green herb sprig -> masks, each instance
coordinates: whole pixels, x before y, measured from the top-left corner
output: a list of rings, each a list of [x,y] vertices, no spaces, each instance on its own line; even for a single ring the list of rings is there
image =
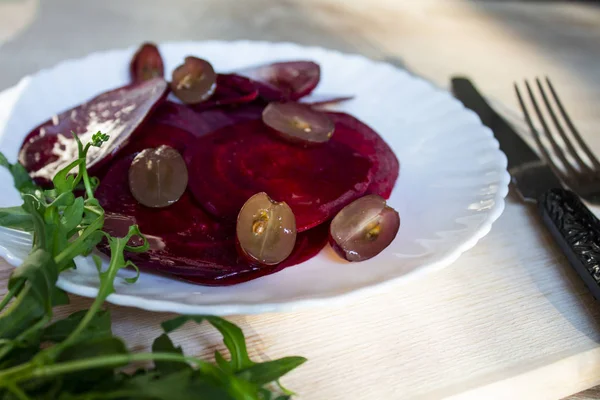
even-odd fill
[[[278,384],[278,379],[306,361],[303,357],[289,357],[257,364],[250,360],[242,330],[231,322],[215,316],[181,316],[162,323],[164,333],[155,340],[150,353],[132,353],[123,341],[112,333],[110,310],[102,308],[106,300],[115,291],[114,284],[118,271],[125,268],[134,268],[139,273],[126,282],[134,284],[140,271],[133,263],[125,259],[124,252],[142,252],[148,249],[148,242],[136,225],[130,227],[126,237],[114,237],[103,231],[104,211],[93,193],[99,181],[89,176],[86,166],[87,153],[92,146],[99,147],[110,138],[99,131],[85,147],[74,133],[78,146],[78,158],[54,176],[52,189],[45,190],[35,185],[21,164],[11,164],[0,152],[0,164],[8,169],[23,200],[23,206],[0,209],[0,226],[33,233],[33,242],[31,251],[20,267],[13,272],[8,283],[8,292],[0,302],[0,400],[97,400],[102,399],[163,400],[202,400],[279,400],[290,399],[293,394]],[[89,255],[102,240],[106,240],[110,248],[111,256],[108,267],[103,269],[100,259],[93,255],[100,278],[98,294],[89,309],[76,312],[64,319],[52,322],[54,307],[68,303],[68,296],[56,286],[59,274],[64,270],[75,267],[74,257]],[[219,331],[230,354],[230,360],[217,351],[214,362],[184,355],[182,349],[174,344],[168,335],[188,321],[207,322]],[[154,368],[139,369],[133,374],[124,373],[123,368],[142,361],[153,361]],[[142,239],[142,246],[133,247],[128,244],[133,237]]]

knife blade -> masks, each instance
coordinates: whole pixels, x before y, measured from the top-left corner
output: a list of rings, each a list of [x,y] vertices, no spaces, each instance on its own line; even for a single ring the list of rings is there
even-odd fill
[[[600,222],[574,192],[563,188],[561,182],[551,169],[529,146],[517,133],[485,100],[469,79],[462,77],[453,77],[451,81],[452,91],[455,97],[479,116],[483,124],[489,127],[493,132],[508,160],[508,169],[514,185],[524,200],[538,203],[538,210],[544,223],[554,239],[568,259],[570,265],[577,273],[596,299],[600,299]]]
[[[527,201],[536,202],[541,195],[550,189],[563,187],[560,180],[552,170],[529,146],[516,132],[511,125],[492,108],[469,80],[463,77],[454,77],[451,81],[453,94],[458,99],[468,108],[474,111],[480,118],[483,124],[489,127],[498,141],[501,149],[506,155],[508,160],[508,170],[514,184],[522,198]]]

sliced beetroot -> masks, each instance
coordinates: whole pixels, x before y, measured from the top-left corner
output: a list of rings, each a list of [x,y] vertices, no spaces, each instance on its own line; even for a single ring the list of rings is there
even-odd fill
[[[186,105],[170,101],[166,101],[158,107],[154,113],[149,123],[150,124],[168,125],[188,132],[197,137],[201,136],[213,130],[198,113]]]
[[[236,284],[256,279],[260,277],[278,272],[285,268],[305,262],[318,254],[327,243],[328,237],[328,224],[321,224],[321,225],[307,231],[298,234],[295,247],[292,253],[286,260],[279,264],[270,267],[262,266],[259,267],[245,264],[239,264],[239,258],[229,265],[236,265],[216,274],[213,273],[207,274],[205,270],[200,273],[196,273],[196,269],[187,268],[180,272],[170,272],[168,268],[163,268],[161,272],[167,273],[175,277],[188,282],[214,286],[224,286]],[[143,262],[139,265],[145,265],[148,263]]]
[[[130,77],[132,82],[137,83],[153,79],[159,77],[164,77],[164,64],[160,53],[156,45],[152,43],[144,43],[136,52],[133,57],[130,64]]]
[[[189,161],[189,150],[193,148],[192,144],[195,139],[216,131],[222,128],[246,121],[261,119],[263,106],[256,104],[245,104],[238,107],[224,109],[218,108],[197,112],[186,105],[169,101],[166,101],[157,108],[152,117],[140,133],[124,150],[123,155],[135,153],[149,147],[157,147],[161,145],[171,146],[181,152],[186,160]]]
[[[19,152],[19,161],[28,171],[32,177],[43,182],[51,180],[58,171],[78,157],[77,144],[70,132],[75,132],[84,143],[91,141],[91,136],[98,131],[109,135],[110,139],[100,148],[92,147],[88,153],[88,167],[91,174],[95,173],[102,165],[114,157],[124,145],[128,143],[134,133],[152,112],[166,97],[167,84],[161,77],[148,81],[130,85],[106,92],[72,109],[58,115],[34,129],[25,139]]]
[[[399,162],[393,151],[385,141],[372,129],[361,121],[350,115],[344,113],[328,112],[327,115],[335,122],[335,133],[329,142],[336,142],[345,144],[360,154],[370,159],[373,165],[372,181],[366,193],[377,194],[387,199],[391,193],[399,174]]]
[[[191,132],[165,124],[155,123],[154,121],[150,121],[144,125],[136,136],[122,151],[123,155],[127,155],[139,152],[148,148],[155,148],[164,145],[169,146],[177,150],[179,153],[184,154],[185,150],[193,143],[195,137]]]
[[[259,95],[259,98],[267,102],[278,101],[290,101],[291,97],[286,93],[277,87],[265,82],[253,81]]]
[[[328,225],[324,224],[314,229],[298,235],[294,251],[285,261],[275,266],[263,267],[251,265],[236,252],[235,235],[235,225],[215,220],[193,201],[187,192],[173,205],[160,209],[152,209],[139,204],[130,193],[127,181],[127,172],[133,157],[129,156],[116,162],[104,178],[96,192],[96,196],[106,211],[105,230],[112,235],[123,236],[131,224],[138,224],[142,232],[148,237],[151,247],[148,252],[127,254],[127,258],[143,269],[173,275],[186,280],[207,285],[229,285],[253,279],[305,261],[318,253],[326,244],[328,236]],[[101,251],[108,252],[107,248],[100,246]]]
[[[290,62],[280,62],[262,65],[236,71],[237,74],[245,76],[257,82],[257,87],[261,96],[268,101],[273,101],[296,100],[312,92],[319,82],[320,78],[320,66],[314,62],[308,61],[294,61]]]
[[[200,111],[216,107],[223,106],[245,103],[255,100],[258,96],[259,92],[254,83],[248,78],[234,74],[217,74],[217,85],[214,94],[206,101],[192,106],[196,111]]]
[[[344,206],[365,192],[371,181],[371,162],[341,142],[330,141],[323,145],[307,148],[297,146],[278,139],[260,120],[244,122],[224,128],[198,139],[185,156],[190,176],[189,188],[198,202],[210,213],[225,220],[234,221],[244,203],[255,193],[266,192],[274,201],[285,201],[294,212],[298,232],[305,231],[329,219]]]
[[[189,132],[195,137],[201,137],[227,126],[250,120],[258,120],[261,118],[263,106],[255,104],[246,104],[230,109],[212,109],[199,112],[195,111],[188,106],[170,101],[165,101],[155,112],[150,123],[171,126]]]

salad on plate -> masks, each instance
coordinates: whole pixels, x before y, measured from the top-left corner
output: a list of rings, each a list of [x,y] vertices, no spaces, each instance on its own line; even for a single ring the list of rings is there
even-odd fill
[[[347,96],[309,97],[320,81],[320,66],[312,61],[292,61],[253,66],[230,73],[217,73],[208,60],[188,55],[166,80],[163,60],[157,46],[145,42],[134,55],[130,65],[130,84],[101,93],[82,104],[54,116],[31,131],[23,141],[18,160],[38,186],[47,187],[58,172],[77,159],[78,141],[89,142],[98,131],[107,136],[103,146],[89,148],[86,159],[90,175],[100,179],[94,194],[105,211],[104,230],[112,236],[125,236],[130,226],[137,225],[148,241],[149,249],[144,252],[125,252],[125,258],[143,270],[203,285],[222,286],[248,281],[306,261],[316,255],[329,243],[340,257],[351,262],[359,262],[376,256],[392,242],[400,226],[399,214],[386,203],[399,176],[399,162],[393,151],[377,133],[363,122],[346,113],[328,111],[327,105],[351,99]],[[108,242],[104,241],[97,246],[102,253],[110,253]],[[141,238],[132,237],[129,244],[139,246]]]

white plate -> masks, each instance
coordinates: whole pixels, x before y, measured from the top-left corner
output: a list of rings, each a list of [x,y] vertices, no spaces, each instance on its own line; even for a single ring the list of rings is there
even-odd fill
[[[281,311],[327,304],[373,289],[389,289],[389,283],[407,280],[449,265],[487,233],[503,210],[509,182],[505,158],[490,130],[483,126],[477,117],[449,94],[386,63],[375,62],[358,55],[349,55],[314,47],[302,47],[291,43],[237,42],[221,42],[171,43],[160,46],[168,73],[190,54],[208,59],[218,71],[227,71],[259,63],[280,60],[311,59],[322,66],[322,80],[315,93],[330,94],[352,94],[357,97],[339,108],[360,118],[379,132],[395,151],[401,163],[400,176],[389,202],[401,214],[402,226],[394,242],[382,253],[369,261],[353,264],[341,261],[328,247],[308,262],[250,282],[229,287],[202,287],[144,273],[136,284],[129,285],[119,280],[115,293],[107,299],[113,303],[151,310],[185,313],[209,313],[221,315]],[[93,54],[83,59],[67,61],[22,80],[17,86],[0,94],[0,118],[1,150],[14,161],[22,140],[31,129],[52,115],[77,104],[105,90],[125,84],[128,79],[128,63],[135,48]],[[83,259],[78,261],[78,269],[62,273],[58,285],[67,291],[84,296],[95,296],[98,285],[95,269]],[[0,256],[17,266],[28,250],[28,237],[4,229],[0,234]],[[1,206],[21,204],[7,173],[0,170]]]

